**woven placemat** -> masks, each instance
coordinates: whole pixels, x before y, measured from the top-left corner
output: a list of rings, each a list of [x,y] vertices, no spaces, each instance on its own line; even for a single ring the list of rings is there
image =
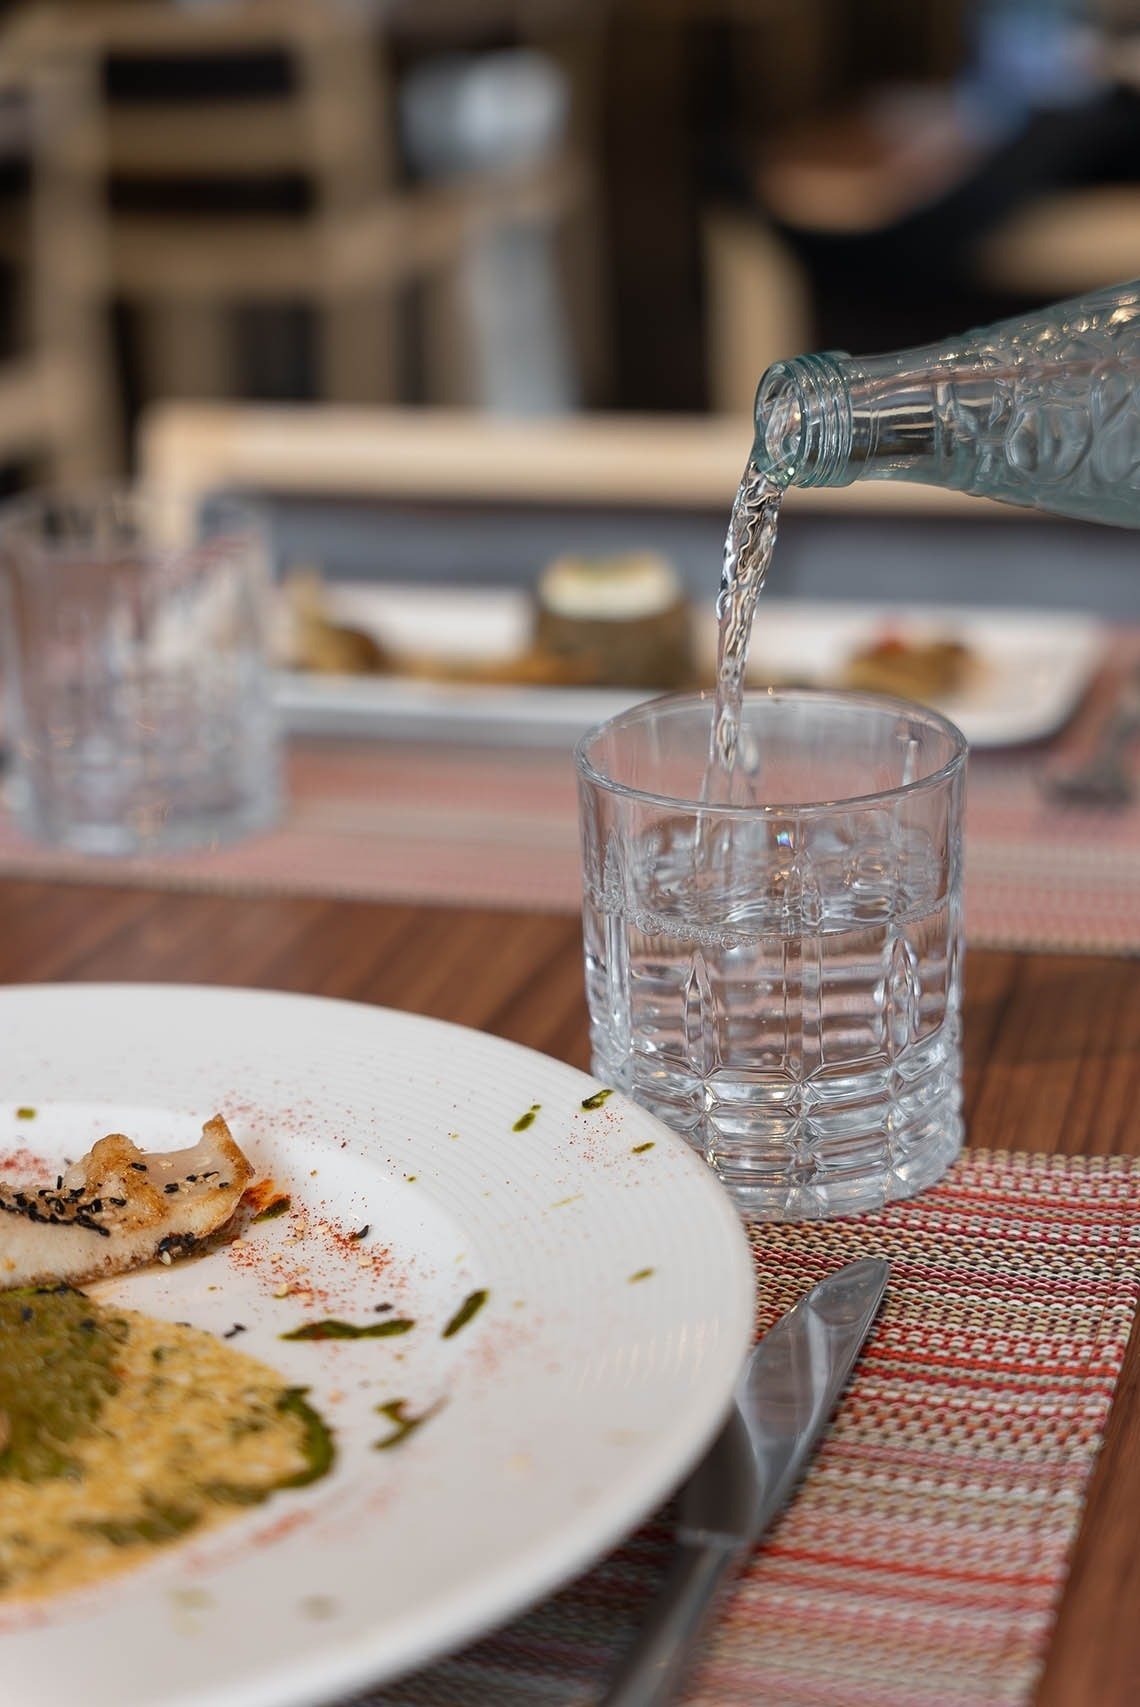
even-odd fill
[[[1011,1707],[1032,1700],[1088,1484],[1138,1302],[1140,1166],[1125,1158],[1083,1158],[968,1151],[936,1188],[878,1214],[824,1223],[757,1227],[752,1236],[758,1283],[757,1331],[765,1331],[807,1287],[857,1255],[884,1255],[892,1264],[889,1294],[835,1420],[791,1508],[766,1537],[719,1619],[686,1697],[689,1707]],[[595,1702],[646,1612],[670,1558],[670,1530],[664,1514],[574,1584],[505,1629],[452,1658],[363,1698],[370,1707],[583,1707]]]
[[[305,739],[290,743],[287,810],[279,828],[229,847],[152,859],[102,860],[34,845],[21,837],[7,814],[0,810],[0,874],[243,894],[312,894],[361,899],[576,911],[580,905],[580,861],[575,773],[570,752],[401,742]],[[1140,650],[1140,637],[1122,639],[1074,722],[1051,743],[1033,748],[974,754],[970,760],[966,815],[966,925],[969,942],[978,946],[1140,954],[1140,803],[1117,810],[1060,807],[1047,795],[1047,777],[1081,760],[1108,718],[1122,675]],[[1130,753],[1140,782],[1139,742]]]

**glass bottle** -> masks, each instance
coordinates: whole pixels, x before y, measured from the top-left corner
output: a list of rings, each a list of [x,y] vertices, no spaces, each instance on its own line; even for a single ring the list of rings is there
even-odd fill
[[[902,480],[948,487],[1061,514],[1140,528],[1140,279],[924,347],[864,358],[833,351],[802,355],[768,368],[756,394],[753,464],[778,485],[838,486],[869,478]]]

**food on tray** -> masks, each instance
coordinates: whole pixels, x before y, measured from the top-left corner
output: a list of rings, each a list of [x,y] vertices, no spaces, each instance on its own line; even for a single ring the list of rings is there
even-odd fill
[[[567,556],[552,562],[539,578],[535,595],[535,642],[541,652],[578,664],[588,679],[600,686],[674,688],[692,680],[694,673],[691,611],[673,565],[653,552],[642,552],[595,559]]]
[[[192,1147],[165,1153],[144,1152],[122,1134],[111,1134],[98,1141],[87,1156],[69,1166],[52,1185],[21,1190],[0,1180],[0,1289],[45,1284],[74,1284],[120,1273],[157,1259],[167,1261],[190,1254],[232,1217],[253,1171],[220,1115],[205,1124],[201,1140]]]
[[[165,1544],[237,1517],[278,1490],[307,1485],[332,1466],[333,1438],[300,1389],[287,1387],[273,1370],[201,1330],[102,1305],[67,1287],[13,1290],[0,1294],[0,1598],[41,1596],[89,1583],[143,1562]]]
[[[550,686],[572,686],[593,685],[595,680],[589,661],[559,657],[533,644],[515,653],[481,659],[462,659],[421,654],[407,654],[400,656],[393,670],[402,677],[440,682],[493,685]]]
[[[906,637],[897,633],[888,633],[857,649],[847,660],[842,673],[842,686],[850,688],[885,693],[917,701],[942,700],[962,691],[967,686],[977,667],[975,655],[965,644],[951,637]]]
[[[321,577],[318,571],[299,570],[288,576],[285,586],[288,633],[284,648],[288,664],[293,668],[323,674],[367,674],[386,670],[389,661],[385,650],[374,636],[361,629],[335,621],[329,613]]]
[[[430,628],[425,626],[422,648],[394,644],[389,636],[340,621],[319,573],[307,570],[290,576],[284,585],[290,632],[285,661],[292,668],[345,675],[382,674],[437,683],[551,687],[582,686],[661,690],[710,684],[714,670],[714,657],[705,655],[704,633],[672,563],[652,551],[595,557],[568,554],[553,561],[539,575],[531,599],[531,634],[498,655],[455,656],[432,648]],[[841,687],[886,693],[912,700],[938,703],[967,691],[982,671],[977,653],[953,635],[909,624],[882,630],[822,668],[818,659],[798,662],[765,653],[766,627],[761,603],[748,673],[752,685]]]
[[[381,638],[335,618],[319,574],[307,570],[292,574],[284,581],[286,632],[282,648],[285,665],[298,670],[349,675],[382,674],[447,683],[540,686],[627,686],[665,689],[690,683],[695,677],[691,613],[674,568],[664,559],[648,551],[594,559],[567,557],[556,560],[540,575],[533,598],[532,631],[527,643],[504,655],[484,658],[452,657],[432,651],[430,632],[425,632],[423,650],[395,649]]]

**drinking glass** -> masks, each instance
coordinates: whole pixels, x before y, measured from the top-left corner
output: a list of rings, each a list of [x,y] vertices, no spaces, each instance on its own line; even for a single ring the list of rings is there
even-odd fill
[[[270,573],[265,529],[255,511],[237,500],[211,499],[195,503],[144,491],[107,490],[83,496],[38,495],[12,502],[0,515],[0,586],[4,602],[4,667],[10,800],[21,828],[34,839],[92,854],[120,855],[220,845],[273,822],[280,802],[280,751],[268,657]]]
[[[864,1210],[916,1193],[943,1173],[961,1147],[962,807],[967,748],[960,731],[933,711],[871,695],[807,690],[770,690],[744,696],[731,805],[715,804],[709,760],[713,695],[675,695],[635,707],[587,733],[577,750],[583,866],[585,960],[593,1071],[682,1133],[713,1167],[746,1215],[759,1219],[807,1219]]]

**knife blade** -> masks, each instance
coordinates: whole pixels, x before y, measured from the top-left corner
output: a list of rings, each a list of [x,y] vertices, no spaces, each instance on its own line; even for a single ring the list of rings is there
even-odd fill
[[[738,1381],[734,1406],[718,1438],[680,1493],[676,1560],[648,1620],[603,1699],[603,1707],[659,1707],[676,1696],[716,1598],[789,1500],[803,1467],[825,1429],[881,1303],[890,1271],[884,1259],[861,1259],[828,1276],[803,1297],[754,1348]]]

